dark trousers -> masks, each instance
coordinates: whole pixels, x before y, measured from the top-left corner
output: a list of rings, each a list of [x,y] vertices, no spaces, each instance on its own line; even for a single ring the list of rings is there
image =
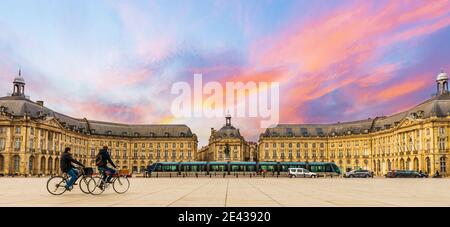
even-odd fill
[[[116,170],[106,166],[107,167],[98,167],[99,171],[102,172],[103,176],[103,180],[107,182],[111,182],[110,181],[112,177],[112,175],[116,174],[117,171]]]

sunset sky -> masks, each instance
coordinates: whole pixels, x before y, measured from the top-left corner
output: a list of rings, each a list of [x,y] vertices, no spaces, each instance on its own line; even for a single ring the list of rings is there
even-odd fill
[[[165,1],[103,1],[99,0],[71,1],[0,0],[0,95],[5,95],[12,90],[11,82],[20,68],[27,83],[26,92],[33,101],[44,100],[47,107],[68,115],[96,120],[130,123],[161,123],[186,124],[198,135],[201,146],[207,142],[211,127],[219,128],[226,122],[221,118],[174,118],[170,111],[170,105],[175,96],[170,94],[171,85],[178,81],[192,82],[194,73],[203,73],[203,81],[217,81],[223,84],[228,81],[280,82],[280,123],[326,123],[364,119],[377,116],[388,115],[407,109],[431,97],[435,90],[435,79],[441,68],[450,73],[450,1],[443,0],[403,1],[368,1],[252,0],[232,1],[175,0]],[[259,118],[236,118],[233,123],[249,141],[256,141],[264,129],[259,128]]]

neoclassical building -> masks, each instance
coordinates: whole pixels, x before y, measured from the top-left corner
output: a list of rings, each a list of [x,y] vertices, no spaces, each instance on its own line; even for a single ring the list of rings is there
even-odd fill
[[[435,96],[406,111],[389,116],[377,117],[364,120],[331,124],[283,124],[276,127],[267,129],[260,137],[258,149],[258,161],[306,161],[311,162],[318,161],[335,162],[342,170],[357,169],[361,168],[372,170],[378,175],[382,175],[391,170],[421,170],[428,173],[435,173],[435,171],[448,175],[450,175],[449,166],[450,94],[448,88],[448,75],[442,71],[436,78],[437,92]]]
[[[235,128],[231,123],[231,116],[227,114],[225,125],[221,129],[217,130],[211,127],[211,133],[208,144],[200,149],[197,156],[198,160],[203,161],[256,161],[256,143],[247,142],[243,136],[240,133],[239,129]]]
[[[59,173],[59,157],[66,146],[71,147],[75,158],[88,166],[94,166],[95,155],[103,145],[108,145],[113,161],[121,168],[139,172],[151,163],[161,161],[194,161],[197,154],[197,138],[186,125],[153,124],[149,125],[135,125],[96,121],[71,117],[54,111],[44,106],[44,102],[40,101],[33,102],[25,94],[25,79],[19,74],[13,81],[13,94],[0,98],[0,175],[14,174],[19,175],[31,175]]]

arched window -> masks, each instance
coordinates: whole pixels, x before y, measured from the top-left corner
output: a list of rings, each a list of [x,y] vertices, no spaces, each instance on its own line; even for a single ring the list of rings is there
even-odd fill
[[[3,172],[4,170],[4,158],[1,154],[0,156],[0,172]]]
[[[34,157],[32,156],[30,156],[28,166],[29,173],[33,174],[31,173],[33,173],[34,163]]]
[[[48,160],[47,168],[48,168],[49,173],[53,173],[53,159],[50,157]]]
[[[17,155],[13,157],[13,172],[18,173],[20,169],[20,157]]]
[[[40,170],[43,174],[45,171],[45,160],[46,162],[45,157],[42,157],[41,159],[40,166]]]
[[[414,169],[415,171],[419,171],[419,162],[417,158],[414,158]]]
[[[440,160],[440,171],[441,173],[445,173],[446,171],[446,159],[445,157],[441,157]]]
[[[59,162],[59,158],[56,158],[54,162],[54,169],[56,173],[59,173],[60,171]],[[86,165],[85,161],[83,164]]]

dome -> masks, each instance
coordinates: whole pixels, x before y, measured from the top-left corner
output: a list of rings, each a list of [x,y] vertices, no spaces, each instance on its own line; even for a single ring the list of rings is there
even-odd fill
[[[19,70],[19,72],[18,76],[15,77],[13,82],[16,83],[20,83],[25,84],[25,80],[24,79],[21,75],[21,70]]]
[[[441,80],[448,80],[449,79],[447,74],[443,71],[440,72],[442,73],[439,73],[436,80],[438,81]]]
[[[232,126],[225,126],[223,127],[215,133],[215,137],[224,138],[240,138],[241,136],[239,130]]]
[[[14,83],[25,83],[25,80],[22,78],[24,77],[18,76],[14,78]]]

